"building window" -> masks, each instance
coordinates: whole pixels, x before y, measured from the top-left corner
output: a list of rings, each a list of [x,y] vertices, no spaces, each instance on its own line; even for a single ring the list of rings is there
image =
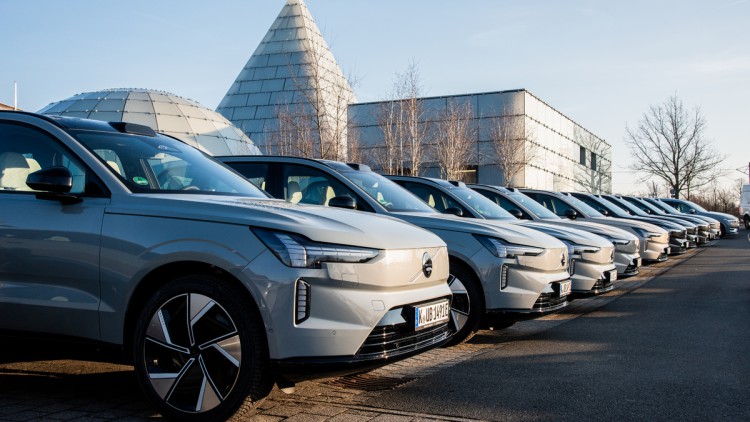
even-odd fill
[[[591,168],[592,170],[596,170],[597,168],[597,155],[593,152],[591,152]]]
[[[586,166],[586,151],[585,147],[581,146],[580,145],[579,156],[579,164]]]

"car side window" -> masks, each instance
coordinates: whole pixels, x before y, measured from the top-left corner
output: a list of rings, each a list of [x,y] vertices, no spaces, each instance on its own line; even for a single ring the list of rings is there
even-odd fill
[[[521,209],[512,202],[506,198],[502,196],[497,194],[490,193],[488,194],[493,196],[487,196],[491,199],[497,204],[503,208],[508,211],[518,210],[521,214],[523,219],[531,219],[530,215],[525,211]]]
[[[417,196],[429,205],[443,214],[449,208],[457,208],[462,210],[464,216],[470,216],[471,214],[462,206],[457,202],[439,190],[429,186],[420,183],[404,182],[396,182]]]
[[[270,166],[266,163],[226,163],[232,168],[241,174],[257,187],[266,191],[267,186],[268,170]]]
[[[554,210],[553,212],[557,215],[562,217],[566,217],[566,212],[574,209],[565,202],[557,198],[551,197],[550,199],[552,203]]]
[[[348,196],[354,199],[357,204],[357,209],[361,209],[360,201],[355,193],[332,176],[315,168],[301,165],[287,164],[283,166],[282,177],[282,184],[284,199],[293,203],[320,205],[328,206],[330,199],[339,196]]]
[[[69,194],[102,193],[98,184],[89,184],[90,173],[69,151],[50,135],[37,129],[20,124],[6,123],[0,123],[0,191],[34,191],[25,183],[28,175],[39,170],[54,167],[64,167],[71,171],[73,178],[73,186]]]

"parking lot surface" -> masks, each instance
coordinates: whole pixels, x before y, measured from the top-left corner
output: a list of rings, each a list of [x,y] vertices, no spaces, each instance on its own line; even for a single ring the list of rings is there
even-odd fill
[[[750,420],[750,364],[747,322],[750,318],[750,246],[745,229],[738,238],[721,240],[663,263],[643,268],[638,276],[619,281],[617,290],[600,296],[576,299],[566,310],[499,330],[483,330],[467,344],[435,350],[361,375],[299,383],[293,395],[276,390],[260,405],[256,421],[339,421],[506,420]],[[55,348],[55,343],[4,344],[0,348],[0,421],[53,420],[150,420],[159,418],[142,396],[130,366],[98,362],[48,358],[45,348]]]

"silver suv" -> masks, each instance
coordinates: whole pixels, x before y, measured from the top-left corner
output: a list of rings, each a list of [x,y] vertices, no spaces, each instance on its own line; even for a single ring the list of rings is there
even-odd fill
[[[515,224],[498,224],[441,214],[417,197],[390,180],[372,171],[368,166],[331,161],[279,156],[233,156],[219,158],[274,196],[295,203],[305,203],[349,208],[395,217],[431,231],[441,237],[447,244],[450,257],[450,284],[453,295],[452,319],[456,332],[450,344],[468,340],[479,327],[486,313],[503,316],[499,322],[506,323],[504,316],[528,315],[555,311],[566,306],[571,287],[566,246],[555,238]]]
[[[555,214],[517,189],[490,185],[472,184],[468,186],[473,190],[483,195],[519,219],[545,223],[557,226],[562,226],[575,228],[589,232],[605,238],[614,244],[615,250],[615,263],[619,277],[626,277],[638,274],[641,263],[641,258],[639,252],[640,242],[637,236],[619,228],[598,223],[565,219]]]
[[[225,166],[177,140],[157,134],[145,126],[67,118],[52,118],[21,112],[0,112],[0,330],[64,336],[120,347],[132,360],[138,380],[146,393],[165,416],[182,420],[225,420],[237,411],[248,411],[269,392],[274,382],[286,387],[295,380],[322,375],[331,370],[352,371],[384,363],[441,345],[449,338],[450,289],[447,285],[448,255],[445,243],[432,233],[394,219],[347,211],[295,205],[271,198]]]
[[[568,248],[569,263],[568,267],[572,283],[572,291],[577,294],[597,294],[614,290],[617,277],[617,271],[614,261],[614,244],[603,237],[570,227],[540,222],[520,221],[503,208],[480,193],[468,188],[465,183],[458,181],[450,181],[432,178],[411,176],[385,176],[413,193],[434,208],[444,213],[454,209],[457,215],[468,218],[482,219],[491,222],[514,223],[533,229],[551,236],[563,242]]]

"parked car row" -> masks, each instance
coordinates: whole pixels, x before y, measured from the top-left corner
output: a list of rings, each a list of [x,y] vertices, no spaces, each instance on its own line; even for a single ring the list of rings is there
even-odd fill
[[[498,325],[563,309],[574,294],[602,294],[615,288],[615,280],[637,274],[643,262],[657,262],[726,233],[738,226],[675,210],[662,200],[515,189],[426,178],[378,175],[365,165],[293,157],[253,156],[210,157],[181,142],[140,125],[38,115],[24,112],[0,112],[0,331],[62,336],[119,348],[134,366],[141,387],[165,417],[189,420],[220,420],[251,410],[276,384],[283,389],[302,379],[356,372],[442,346],[468,341],[484,322]]]

